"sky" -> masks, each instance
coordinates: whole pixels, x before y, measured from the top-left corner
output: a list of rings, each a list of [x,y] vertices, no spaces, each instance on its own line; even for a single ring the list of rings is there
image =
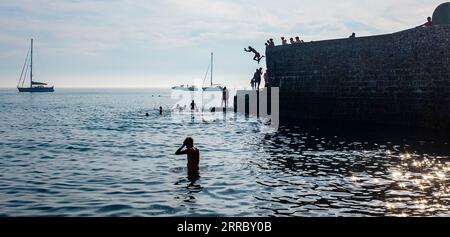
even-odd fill
[[[34,56],[34,79],[52,84],[57,88],[162,88],[183,84],[201,84],[210,62],[210,52],[214,52],[214,82],[233,87],[246,87],[258,65],[252,61],[253,55],[243,52],[244,47],[251,46],[264,53],[264,43],[269,38],[274,38],[277,43],[281,36],[290,37],[300,36],[304,41],[345,38],[355,31],[358,37],[395,32],[423,24],[443,0],[342,0],[338,1],[322,0],[118,0],[0,0],[0,88],[16,88],[29,46],[31,37],[35,39]]]

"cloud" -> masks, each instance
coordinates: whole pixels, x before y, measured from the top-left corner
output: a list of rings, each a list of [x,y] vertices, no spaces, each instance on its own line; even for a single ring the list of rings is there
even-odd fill
[[[204,68],[204,62],[195,61],[196,53],[212,48],[223,53],[230,62],[228,67],[236,69],[237,74],[242,73],[245,58],[241,55],[241,48],[250,44],[257,44],[261,49],[265,40],[270,37],[277,39],[282,36],[290,37],[299,35],[306,41],[345,37],[355,32],[359,35],[369,35],[393,32],[413,27],[424,22],[441,1],[435,0],[343,0],[339,1],[319,0],[187,0],[58,0],[0,0],[0,70],[5,71],[11,66],[6,64],[16,55],[18,60],[26,49],[28,38],[36,37],[40,51],[55,58],[55,66],[70,56],[72,65],[82,65],[87,61],[98,62],[110,60],[115,57],[135,58],[122,67],[132,67],[140,60],[148,60],[150,65],[161,65],[161,61],[170,60],[173,67],[187,67]],[[155,73],[162,74],[161,67],[154,66]],[[186,58],[178,59],[181,51]],[[236,48],[236,53],[230,52],[231,48]],[[148,59],[145,55],[152,55],[153,59]],[[113,54],[120,51],[120,55]]]
[[[210,40],[263,40],[258,37],[270,34],[278,35],[297,33],[316,40],[321,38],[346,35],[351,31],[349,22],[355,22],[367,26],[367,34],[374,32],[389,32],[411,27],[420,22],[431,13],[438,1],[403,0],[377,1],[362,0],[326,1],[322,0],[308,1],[291,0],[281,1],[255,0],[251,1],[235,0],[191,0],[187,1],[171,0],[161,1],[157,0],[145,1],[141,0],[83,1],[55,1],[43,0],[39,1],[20,0],[16,1],[2,1],[0,8],[14,10],[15,14],[2,14],[0,30],[16,36],[24,31],[45,34],[50,38],[68,45],[82,43],[92,50],[110,49],[128,43],[156,47],[183,47]]]

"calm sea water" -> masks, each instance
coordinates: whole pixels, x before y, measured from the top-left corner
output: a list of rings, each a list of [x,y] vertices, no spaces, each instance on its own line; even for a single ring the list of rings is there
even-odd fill
[[[337,131],[313,127],[283,127],[278,132],[268,131],[259,121],[236,118],[232,113],[225,115],[172,113],[165,108],[173,106],[169,90],[60,90],[52,94],[20,94],[13,90],[0,90],[0,216],[390,216],[450,216],[450,147],[446,141],[429,135],[407,135],[384,131],[380,133],[354,133],[350,131]],[[192,136],[201,151],[201,178],[192,187],[186,179],[186,157],[173,155],[186,136]],[[162,117],[156,109],[162,105],[165,109]]]

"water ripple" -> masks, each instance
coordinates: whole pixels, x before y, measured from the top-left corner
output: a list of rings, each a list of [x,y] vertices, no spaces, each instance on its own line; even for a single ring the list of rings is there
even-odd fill
[[[232,113],[226,116],[210,114],[168,113],[160,116],[157,108],[171,106],[170,95],[167,90],[112,90],[63,90],[51,95],[32,95],[0,91],[0,106],[2,110],[0,124],[0,204],[1,216],[263,216],[450,216],[450,148],[448,142],[430,135],[412,136],[402,134],[341,131],[319,128],[286,127],[275,133],[262,132],[259,122],[237,118]],[[193,186],[186,178],[186,158],[173,155],[185,136],[193,136],[201,152],[201,178]]]

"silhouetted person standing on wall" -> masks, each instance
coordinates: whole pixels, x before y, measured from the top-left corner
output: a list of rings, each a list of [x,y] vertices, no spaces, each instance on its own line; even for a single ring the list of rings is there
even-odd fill
[[[281,37],[282,45],[287,45],[287,40],[283,37]]]
[[[270,48],[271,47],[275,47],[275,44],[273,38],[269,39]]]
[[[255,49],[250,46],[249,45],[248,49],[244,48],[245,53],[246,52],[250,52],[255,54],[254,58],[253,59],[253,60],[258,62],[258,64],[260,63],[261,59],[265,57],[266,56],[261,56],[261,54],[255,50]]]
[[[263,75],[263,68],[259,68],[259,80],[257,82],[258,86],[257,84],[257,89],[259,90]]]
[[[269,87],[269,80],[267,72],[265,74],[264,72],[263,79],[264,77],[265,87]]]
[[[229,93],[227,87],[224,87],[222,93],[222,106],[225,105],[224,109],[225,108],[229,107],[228,106]]]
[[[193,99],[190,105],[191,111],[195,111],[197,108],[197,107],[194,100]]]
[[[275,47],[275,44],[272,38],[268,40],[267,41],[265,44],[267,48]]]
[[[256,86],[257,82],[258,78],[257,80],[259,74],[259,70],[257,69],[255,72],[253,77],[251,81],[252,86],[252,90],[256,90]]]
[[[189,181],[194,182],[200,177],[199,160],[200,162],[200,153],[199,149],[194,146],[194,141],[191,137],[187,137],[184,141],[182,146],[176,151],[175,155],[187,155],[187,172]]]
[[[352,35],[348,38],[356,38],[356,33],[352,33]]]
[[[290,42],[291,44],[295,44],[294,38],[290,38]]]

